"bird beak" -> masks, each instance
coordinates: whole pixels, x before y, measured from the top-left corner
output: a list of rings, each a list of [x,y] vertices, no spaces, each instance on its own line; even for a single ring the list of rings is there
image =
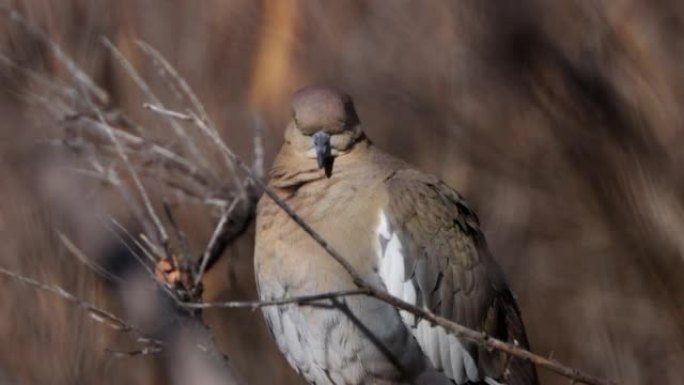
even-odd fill
[[[327,169],[330,167],[332,158],[331,151],[330,139],[330,135],[322,131],[317,131],[313,136],[313,143],[316,154],[317,162],[319,169],[326,168],[326,175],[327,173]]]

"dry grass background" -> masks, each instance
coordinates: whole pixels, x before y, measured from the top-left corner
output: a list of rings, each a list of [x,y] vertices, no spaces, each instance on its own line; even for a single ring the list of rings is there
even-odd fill
[[[379,145],[438,175],[462,192],[478,212],[491,246],[518,296],[534,351],[625,384],[679,384],[684,377],[684,181],[682,173],[684,62],[684,4],[671,0],[542,1],[472,0],[431,2],[385,1],[206,0],[199,2],[175,0],[3,0],[42,28],[114,97],[111,104],[148,123],[162,140],[166,129],[140,107],[145,99],[99,40],[106,35],[152,84],[163,84],[134,42],[140,38],[160,50],[192,85],[230,146],[249,159],[256,115],[264,120],[267,164],[279,146],[288,113],[288,95],[302,85],[317,82],[335,83],[352,94],[368,135]],[[102,227],[99,215],[110,211],[126,219],[126,208],[113,191],[67,171],[74,159],[40,140],[62,136],[58,123],[22,98],[32,85],[18,70],[0,63],[0,264],[67,288],[117,310],[117,291],[73,259],[56,239],[54,228],[66,232],[92,257],[117,255],[117,241]],[[125,348],[125,339],[102,327],[69,305],[6,280],[0,282],[0,384],[165,383],[163,370],[152,357],[117,358],[105,352],[106,347]],[[206,316],[224,350],[251,384],[302,383],[276,352],[258,312],[212,310]],[[206,300],[254,298],[251,229],[224,254],[224,258],[207,276]],[[0,18],[0,54],[23,67],[63,78],[65,71],[41,43]],[[206,241],[212,228],[206,214],[188,208],[181,219],[195,245]],[[541,372],[543,384],[560,384],[568,380]]]

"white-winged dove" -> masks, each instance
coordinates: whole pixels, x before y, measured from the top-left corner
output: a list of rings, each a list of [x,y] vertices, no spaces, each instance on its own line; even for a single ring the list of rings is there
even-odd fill
[[[285,142],[271,169],[269,186],[339,253],[344,257],[365,280],[399,298],[466,326],[527,348],[527,340],[517,305],[500,269],[488,250],[476,216],[458,193],[441,181],[378,149],[365,136],[350,97],[337,89],[325,87],[308,87],[294,94],[292,102],[292,120],[286,129]],[[536,372],[531,364],[479,346],[467,340],[461,339],[376,299],[365,296],[351,296],[311,304],[265,307],[264,315],[280,349],[294,368],[311,384],[434,384],[505,383],[515,385],[537,384]],[[269,198],[264,195],[258,204],[255,264],[260,299],[268,300],[354,289],[355,285],[348,273]]]

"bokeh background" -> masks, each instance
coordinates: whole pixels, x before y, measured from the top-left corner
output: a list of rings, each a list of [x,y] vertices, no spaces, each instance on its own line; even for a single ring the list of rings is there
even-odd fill
[[[192,86],[229,145],[250,160],[255,123],[263,126],[267,165],[279,147],[287,120],[289,94],[310,83],[336,84],[353,96],[366,132],[376,144],[437,175],[462,192],[479,214],[490,245],[519,299],[533,351],[624,384],[680,384],[684,377],[684,186],[682,162],[684,139],[684,3],[673,0],[468,0],[450,1],[142,0],[2,0],[0,4],[14,8],[56,42],[113,97],[110,105],[145,123],[152,118],[141,106],[146,99],[100,40],[105,35],[153,85],[163,82],[134,42],[141,38],[164,54]],[[8,62],[59,79],[66,71],[43,43],[2,17],[0,25],[0,83],[0,265],[64,287],[111,309],[121,309],[121,288],[104,281],[72,257],[57,239],[56,229],[65,232],[92,258],[108,257],[114,270],[121,246],[98,218],[101,213],[129,214],[115,191],[68,171],[70,157],[44,142],[61,136],[60,125],[40,106],[25,102],[33,84]],[[95,322],[71,305],[3,278],[0,282],[0,384],[165,384],[169,373],[155,356],[115,357],[106,348],[125,349],[125,338]],[[303,384],[276,351],[259,313],[248,310],[209,310],[205,316],[221,348],[250,384]],[[205,300],[255,299],[252,265],[253,229],[248,229],[207,276]],[[214,220],[204,212],[183,214],[181,222],[195,245],[207,242]],[[565,379],[540,370],[542,384],[567,384]]]

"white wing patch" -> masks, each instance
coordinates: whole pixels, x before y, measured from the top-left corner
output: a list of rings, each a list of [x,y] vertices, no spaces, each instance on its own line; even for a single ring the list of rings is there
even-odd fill
[[[407,302],[414,304],[416,303],[416,290],[412,281],[405,279],[405,265],[402,246],[397,235],[391,231],[391,227],[384,212],[380,216],[380,222],[377,231],[377,237],[378,241],[376,249],[376,253],[381,257],[378,263],[378,272],[389,293]],[[401,311],[401,315],[405,322],[414,323],[414,318],[411,314]]]
[[[458,384],[463,384],[467,381],[476,382],[480,381],[480,374],[475,361],[456,336],[448,334],[442,327],[430,325],[426,320],[420,320],[417,324],[414,316],[404,311],[400,311],[404,323],[409,327],[424,353],[435,368],[444,372],[447,376]],[[376,232],[377,236],[376,251],[378,258],[378,272],[388,292],[394,296],[417,306],[417,293],[415,280],[410,277],[406,277],[404,251],[397,233],[393,231],[385,213],[381,212],[378,226]]]

